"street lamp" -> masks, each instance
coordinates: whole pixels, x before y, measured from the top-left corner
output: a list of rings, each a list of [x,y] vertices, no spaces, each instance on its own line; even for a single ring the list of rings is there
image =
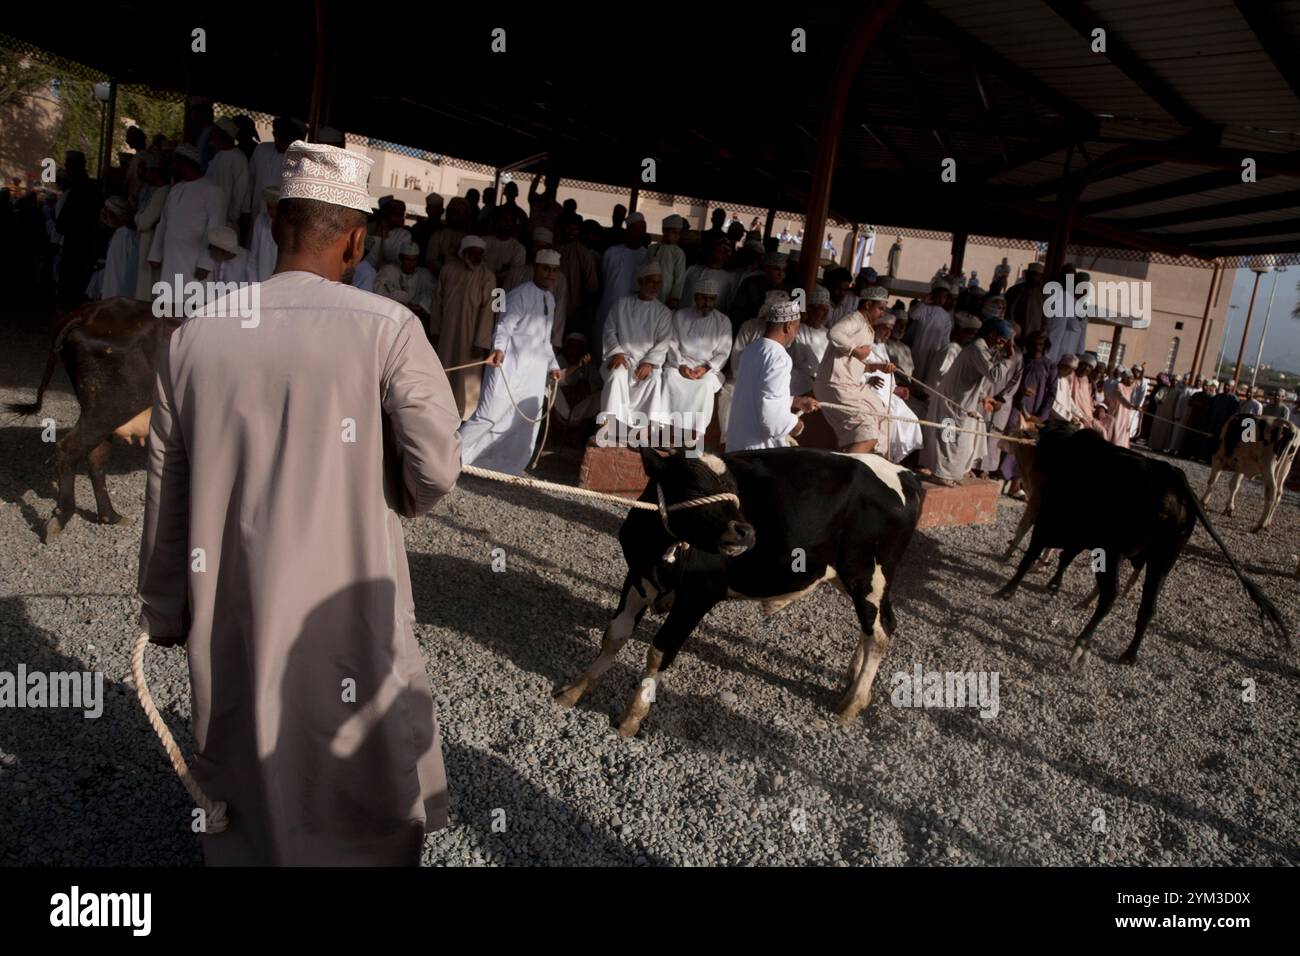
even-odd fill
[[[1256,383],[1259,366],[1262,359],[1262,353],[1268,328],[1273,303],[1280,274],[1287,271],[1287,267],[1277,267],[1274,271],[1275,279],[1271,291],[1260,339],[1259,346],[1251,379],[1252,394]]]
[[[1273,266],[1258,262],[1249,266],[1250,271],[1255,272],[1255,280],[1237,357],[1232,381],[1234,385],[1240,382],[1246,343],[1253,314],[1253,308],[1261,276],[1272,270]]]
[[[1228,339],[1228,333],[1230,322],[1226,317],[1219,351],[1212,377],[1217,380],[1219,377]],[[1240,306],[1232,303],[1229,307],[1230,310],[1239,310]]]

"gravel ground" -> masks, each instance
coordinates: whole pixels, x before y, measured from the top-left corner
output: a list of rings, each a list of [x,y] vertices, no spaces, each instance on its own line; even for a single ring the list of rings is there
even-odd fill
[[[621,509],[466,479],[433,516],[405,523],[421,643],[437,699],[452,794],[452,825],[425,842],[431,864],[1272,864],[1300,862],[1300,792],[1295,754],[1300,679],[1293,658],[1265,638],[1257,615],[1207,535],[1199,530],[1173,573],[1135,669],[1114,662],[1131,636],[1137,600],[1118,605],[1096,636],[1093,659],[1082,675],[1066,671],[1069,649],[1087,614],[1069,608],[1092,584],[1081,558],[1054,599],[1036,574],[1010,605],[988,597],[1010,572],[995,559],[1023,507],[1004,498],[996,525],[922,532],[914,542],[897,584],[898,631],[863,719],[843,730],[829,720],[858,631],[848,601],[828,587],[764,621],[756,605],[733,603],[713,612],[669,672],[638,739],[620,740],[609,725],[637,684],[651,618],[594,692],[572,712],[553,705],[550,692],[590,662],[625,572],[615,536]],[[106,710],[97,721],[67,710],[9,710],[0,721],[0,862],[38,864],[174,864],[200,861],[187,800],[133,699],[128,658],[136,607],[133,595],[143,490],[143,451],[119,446],[111,459],[110,491],[131,525],[107,528],[76,520],[51,546],[40,545],[36,530],[55,504],[52,464],[34,421],[0,421],[0,670],[103,670]],[[1297,509],[1288,499],[1270,533],[1248,534],[1262,500],[1258,485],[1245,487],[1237,516],[1216,525],[1293,624],[1300,620],[1300,582],[1293,578]],[[889,676],[920,664],[925,670],[997,672],[1000,712],[982,720],[973,709],[910,709],[891,706]],[[155,648],[147,656],[152,692],[184,747],[188,748],[188,679],[181,650]],[[0,402],[29,397],[43,362],[44,337],[22,332],[0,358]],[[61,372],[47,410],[66,428],[76,413]],[[94,502],[84,475],[77,482],[82,512]],[[505,549],[506,571],[491,571],[492,549]],[[1194,485],[1203,485],[1206,469],[1188,465]],[[1254,682],[1254,702],[1242,700],[1247,680]]]

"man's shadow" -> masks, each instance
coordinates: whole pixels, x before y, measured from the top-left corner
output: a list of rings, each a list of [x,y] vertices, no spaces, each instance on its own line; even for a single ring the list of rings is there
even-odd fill
[[[210,780],[209,797],[228,801],[232,830],[203,839],[208,862],[389,864],[441,862],[438,835],[426,836],[419,816],[470,829],[495,862],[522,864],[573,861],[575,852],[592,862],[632,862],[632,850],[600,835],[580,814],[536,788],[499,757],[463,744],[455,728],[445,749],[435,715],[427,665],[414,636],[415,617],[401,612],[396,585],[391,579],[371,579],[344,587],[314,607],[284,655],[278,699],[268,700],[260,688],[249,686],[248,674],[272,674],[277,670],[276,654],[254,640],[238,627],[213,639],[212,700],[222,702],[206,731],[208,746],[192,763],[196,778]],[[213,774],[213,770],[256,758],[255,772]],[[273,739],[259,739],[259,727],[276,726]],[[460,688],[437,688],[453,700]],[[505,831],[495,833],[492,825],[504,819]]]

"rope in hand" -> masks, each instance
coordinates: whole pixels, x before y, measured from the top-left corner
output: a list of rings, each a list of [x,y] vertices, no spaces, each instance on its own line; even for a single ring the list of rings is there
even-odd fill
[[[1138,411],[1141,415],[1150,417],[1156,420],[1165,422],[1175,427],[1181,427],[1186,431],[1201,435],[1207,437],[1216,438],[1219,437],[1209,432],[1183,425],[1171,419],[1166,418],[1147,411],[1144,409],[1132,409]]]
[[[462,473],[489,480],[547,491],[554,491],[573,496],[606,501],[635,509],[671,512],[726,501],[739,501],[734,493],[721,493],[667,505],[663,508],[653,503],[630,499],[620,496],[542,480],[498,472],[471,465],[462,465]]]
[[[997,440],[1026,444],[1035,444],[1037,440],[1014,437],[998,431],[958,427],[954,424],[950,424],[900,416],[883,415],[865,410],[860,406],[842,404],[818,400],[819,407],[829,407],[863,414],[882,421],[912,422],[921,426],[944,429],[950,429],[955,432],[993,437]],[[795,413],[802,416],[802,411]]]
[[[149,723],[155,732],[177,775],[194,802],[205,814],[204,833],[215,834],[224,831],[228,827],[227,806],[224,801],[212,801],[204,792],[192,775],[185,759],[157,708],[148,688],[144,672],[144,651],[149,642],[149,634],[141,632],[137,637],[132,650],[131,663],[132,674],[137,696]]]

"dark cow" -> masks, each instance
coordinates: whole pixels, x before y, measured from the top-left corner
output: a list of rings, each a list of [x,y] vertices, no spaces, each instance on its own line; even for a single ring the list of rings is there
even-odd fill
[[[848,687],[837,711],[840,724],[850,724],[870,700],[871,686],[894,629],[891,589],[893,574],[913,534],[919,515],[921,488],[916,476],[876,455],[849,455],[809,449],[785,448],[697,458],[647,449],[641,453],[649,483],[640,500],[660,504],[661,511],[632,510],[619,532],[628,571],[616,614],[606,629],[599,656],[578,679],[556,692],[556,700],[568,708],[577,703],[611,665],[648,608],[669,613],[649,648],[643,680],[617,726],[621,736],[634,736],[649,711],[659,679],[696,626],[714,606],[728,599],[760,600],[765,614],[771,614],[829,580],[850,597],[862,632],[848,672]],[[676,509],[671,507],[721,493],[735,493],[739,500]]]
[[[154,317],[150,303],[127,298],[116,298],[85,304],[71,313],[56,334],[34,402],[29,404],[10,404],[8,409],[25,416],[38,414],[60,356],[81,407],[77,423],[56,443],[55,460],[59,483],[58,503],[43,532],[45,540],[59,533],[75,514],[75,474],[80,463],[85,460],[95,496],[99,523],[116,524],[124,519],[114,511],[106,486],[105,471],[113,437],[143,444],[147,439],[154,388],[156,352],[179,324],[177,320]]]
[[[1275,606],[1243,572],[1211,524],[1181,469],[1163,461],[1111,445],[1094,431],[1052,421],[1041,429],[1032,464],[1042,477],[1041,501],[1027,550],[1014,576],[996,595],[1011,599],[1029,568],[1046,547],[1062,548],[1056,573],[1047,586],[1050,593],[1058,590],[1065,570],[1078,553],[1089,551],[1101,561],[1095,572],[1099,597],[1095,612],[1076,641],[1070,667],[1075,670],[1087,662],[1092,634],[1115,602],[1120,562],[1126,558],[1146,572],[1134,638],[1120,660],[1132,665],[1147,627],[1155,611],[1159,590],[1200,520],[1251,597],[1285,644],[1291,644],[1284,621]],[[1096,507],[1101,492],[1119,488],[1123,494],[1106,494],[1104,507]]]
[[[1244,478],[1263,477],[1265,486],[1265,502],[1254,532],[1270,527],[1300,442],[1300,428],[1285,419],[1269,416],[1235,415],[1224,424],[1211,459],[1211,472],[1201,502],[1208,505],[1214,485],[1221,471],[1234,472],[1224,515],[1233,515],[1238,491]]]

